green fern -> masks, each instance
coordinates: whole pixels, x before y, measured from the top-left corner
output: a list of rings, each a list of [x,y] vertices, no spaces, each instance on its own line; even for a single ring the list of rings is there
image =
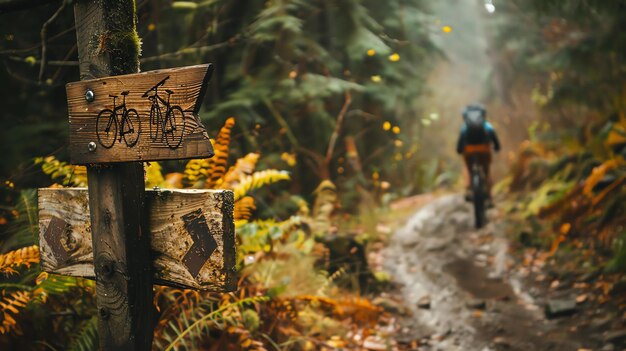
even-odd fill
[[[82,323],[80,329],[77,333],[72,336],[70,344],[67,350],[70,351],[89,351],[96,350],[98,345],[97,317],[98,316],[94,316]]]
[[[283,180],[289,180],[290,178],[289,173],[285,171],[281,171],[270,169],[256,172],[251,175],[245,176],[241,178],[239,184],[236,185],[233,190],[234,192],[234,196],[235,202],[252,190],[268,184],[274,183]]]
[[[168,345],[165,351],[169,351],[173,349],[177,343],[181,342],[188,334],[197,329],[200,329],[207,326],[207,323],[203,322],[213,321],[216,319],[220,319],[224,312],[230,309],[234,308],[238,308],[243,306],[261,302],[269,301],[269,298],[265,296],[261,296],[259,297],[252,297],[243,299],[223,306],[203,316],[191,324],[179,333],[177,337]]]
[[[94,282],[85,279],[67,276],[57,275],[55,274],[41,273],[37,279],[37,284],[33,289],[36,296],[41,296],[43,301],[47,297],[53,295],[62,295],[76,288],[83,288],[90,285],[93,286]]]
[[[59,161],[55,156],[48,156],[46,157],[39,157],[35,159],[35,164],[40,164],[44,173],[48,175],[54,180],[60,180],[63,186],[68,186],[83,187],[87,186],[87,172],[85,166],[71,165],[66,162]]]
[[[39,233],[38,220],[37,193],[36,189],[26,189],[21,192],[14,208],[15,218],[7,227],[4,233],[0,233],[0,252],[5,252],[33,245],[38,244],[38,237]]]
[[[166,306],[167,310],[162,311],[162,319],[156,329],[155,334],[154,344],[157,349],[162,350],[181,334],[181,330],[185,329],[194,321],[200,318],[216,308],[218,300],[213,298],[210,294],[187,294],[181,290],[181,295],[177,296],[176,290],[167,290],[161,295],[169,300]],[[186,349],[194,349],[187,344],[200,338],[204,329],[197,329],[186,338],[186,340],[182,340],[180,346]],[[182,295],[187,296],[181,299]],[[165,326],[161,325],[165,322]]]

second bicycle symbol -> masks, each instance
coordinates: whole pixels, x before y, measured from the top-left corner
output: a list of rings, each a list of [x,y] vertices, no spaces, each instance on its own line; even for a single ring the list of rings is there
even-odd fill
[[[166,99],[159,95],[158,89],[163,86],[170,76],[168,76],[162,80],[144,93],[141,97],[148,98],[151,102],[150,113],[149,117],[150,125],[150,136],[153,141],[165,141],[170,148],[175,148],[179,147],[183,139],[185,123],[183,110],[179,105],[170,105],[170,97],[175,93],[168,89],[163,89],[167,95]]]
[[[167,76],[140,96],[150,101],[149,122],[149,131],[152,142],[163,142],[170,148],[174,149],[180,146],[183,139],[185,127],[185,117],[181,106],[171,104],[170,100],[174,92],[168,89],[159,90],[170,77]],[[109,95],[113,100],[113,109],[103,109],[96,117],[96,132],[99,143],[105,148],[109,149],[117,142],[121,143],[123,139],[128,148],[137,145],[142,129],[138,110],[126,107],[126,98],[131,92],[123,90],[120,94],[123,99],[121,105],[116,105],[117,95]],[[163,90],[168,97],[161,96]]]

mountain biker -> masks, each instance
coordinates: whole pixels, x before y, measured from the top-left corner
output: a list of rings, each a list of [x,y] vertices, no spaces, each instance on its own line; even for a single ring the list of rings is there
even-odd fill
[[[480,104],[470,104],[463,110],[462,114],[464,122],[462,126],[457,144],[457,153],[463,155],[469,175],[472,170],[472,163],[475,159],[483,169],[485,174],[488,187],[489,204],[491,204],[491,188],[492,184],[490,175],[491,151],[491,143],[497,153],[500,149],[500,143],[494,128],[486,119],[487,113],[485,107]],[[470,201],[472,194],[468,175],[467,185],[466,199]]]

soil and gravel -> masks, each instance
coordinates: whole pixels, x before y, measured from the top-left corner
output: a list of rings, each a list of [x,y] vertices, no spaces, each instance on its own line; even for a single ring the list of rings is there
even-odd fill
[[[510,254],[510,244],[504,233],[504,222],[496,220],[498,213],[496,208],[488,214],[492,220],[485,228],[478,230],[473,229],[472,208],[458,195],[447,195],[434,200],[417,211],[402,228],[394,233],[387,248],[383,252],[385,267],[400,288],[386,297],[401,301],[410,312],[403,318],[401,331],[397,338],[398,343],[412,346],[415,350],[569,350],[621,350],[626,336],[619,327],[624,321],[610,311],[610,307],[574,300],[576,292],[568,286],[557,290],[535,283],[534,276],[521,277],[518,263]],[[549,302],[556,313],[548,318],[545,309]]]

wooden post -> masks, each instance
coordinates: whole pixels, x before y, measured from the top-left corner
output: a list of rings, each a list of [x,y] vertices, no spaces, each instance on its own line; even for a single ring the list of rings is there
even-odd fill
[[[89,202],[94,256],[98,313],[98,329],[101,350],[150,350],[153,336],[154,315],[149,235],[147,233],[144,216],[144,172],[142,162],[121,163],[88,165]],[[135,0],[78,0],[74,6],[81,80],[138,72],[139,41],[135,26]]]

